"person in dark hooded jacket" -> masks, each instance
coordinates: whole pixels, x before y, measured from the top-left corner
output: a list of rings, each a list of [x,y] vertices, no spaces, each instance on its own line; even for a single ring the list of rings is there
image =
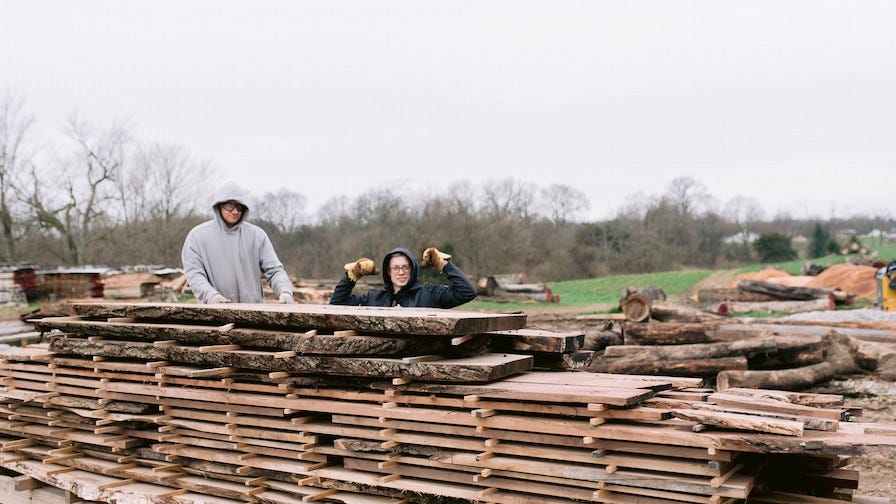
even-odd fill
[[[405,248],[396,248],[387,253],[382,262],[382,273],[385,287],[372,290],[365,294],[351,294],[355,284],[361,277],[379,273],[373,259],[361,258],[344,266],[346,272],[338,283],[330,300],[330,304],[360,306],[452,308],[472,300],[476,297],[476,288],[460,269],[450,261],[451,256],[431,247],[424,251],[420,266],[425,267],[434,267],[448,278],[450,285],[418,282],[419,267],[411,252]]]

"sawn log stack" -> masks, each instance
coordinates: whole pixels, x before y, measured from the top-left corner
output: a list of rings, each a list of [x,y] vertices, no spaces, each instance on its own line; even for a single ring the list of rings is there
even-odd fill
[[[500,503],[806,502],[802,494],[813,493],[812,502],[884,502],[851,495],[860,475],[839,469],[846,455],[896,446],[896,426],[858,423],[839,397],[731,388],[722,395],[704,387],[701,379],[536,370],[532,352],[577,352],[582,337],[567,333],[554,338],[524,328],[526,316],[426,309],[378,309],[305,305],[206,306],[167,304],[77,304],[71,316],[40,320],[38,327],[48,333],[48,343],[0,351],[0,466],[97,502],[140,503],[338,502],[363,503],[433,502],[437,498]]]

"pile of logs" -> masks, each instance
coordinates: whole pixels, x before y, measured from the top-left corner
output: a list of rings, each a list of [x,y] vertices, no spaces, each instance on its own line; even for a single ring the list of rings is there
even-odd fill
[[[544,283],[528,283],[525,274],[515,274],[513,275],[495,275],[482,278],[477,282],[477,288],[479,295],[489,301],[502,302],[520,302],[531,301],[547,303],[560,303],[560,297],[555,295]]]
[[[836,288],[819,288],[791,286],[765,281],[740,280],[735,288],[702,289],[697,294],[698,302],[709,311],[723,316],[756,312],[777,313],[793,313],[835,309],[838,305],[851,304],[855,301],[855,295]]]
[[[896,446],[896,425],[852,423],[857,415],[834,396],[730,389],[721,395],[703,387],[702,379],[532,370],[533,355],[479,352],[490,346],[526,347],[539,339],[523,331],[526,316],[438,310],[286,305],[231,305],[224,307],[164,304],[75,304],[73,316],[41,319],[39,329],[49,332],[49,343],[0,351],[0,467],[101,502],[236,504],[242,502],[284,503],[321,501],[365,504],[411,502],[434,496],[475,502],[572,504],[576,502],[635,503],[686,502],[706,503],[887,502],[853,495],[860,474],[839,468],[848,455]],[[556,336],[568,343],[579,335]]]
[[[701,310],[659,301],[655,301],[629,309],[622,327],[623,345],[609,345],[587,366],[588,370],[599,372],[715,377],[716,386],[721,390],[732,386],[800,390],[836,377],[866,370],[896,374],[896,351],[872,343],[896,343],[896,337],[892,336],[896,323],[842,323],[819,321],[795,321],[775,319],[741,319],[718,316]]]

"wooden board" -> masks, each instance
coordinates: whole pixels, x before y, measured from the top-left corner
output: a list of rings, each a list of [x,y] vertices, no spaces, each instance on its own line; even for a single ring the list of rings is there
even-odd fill
[[[417,335],[460,335],[517,329],[525,327],[526,318],[525,314],[490,314],[458,310],[449,310],[434,308],[407,308],[357,307],[330,305],[288,304],[284,305],[266,304],[238,304],[216,305],[161,303],[130,304],[126,303],[74,303],[69,306],[75,315],[98,318],[116,317],[157,320],[202,322],[220,324],[234,323],[240,326],[289,328],[293,330],[323,329],[368,331],[377,333]]]
[[[181,363],[211,368],[229,367],[254,370],[279,371],[294,373],[332,374],[343,376],[409,378],[448,382],[487,382],[532,369],[532,356],[508,354],[485,354],[469,357],[412,362],[391,358],[338,357],[297,355],[281,357],[275,352],[243,350],[205,351],[205,347],[169,346],[159,346],[151,343],[73,338],[52,336],[50,348],[56,353],[121,358],[138,358]]]
[[[584,346],[585,332],[554,332],[545,330],[529,329],[519,329],[507,331],[497,331],[486,333],[491,339],[491,348],[496,351],[546,352],[555,353],[562,353],[573,352],[580,349]]]
[[[288,350],[301,354],[324,355],[417,355],[425,353],[440,353],[448,351],[451,346],[447,338],[426,338],[402,336],[321,334],[247,328],[223,329],[219,326],[153,323],[127,323],[84,320],[74,317],[43,318],[34,323],[43,331],[56,329],[68,334],[86,337],[102,337],[113,340],[177,341],[184,344],[199,345],[225,345],[234,344],[249,348]]]

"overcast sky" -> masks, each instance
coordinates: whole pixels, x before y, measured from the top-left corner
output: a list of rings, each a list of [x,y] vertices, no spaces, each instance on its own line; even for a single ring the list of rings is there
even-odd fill
[[[578,187],[593,205],[583,218],[608,218],[634,194],[661,195],[674,177],[691,176],[723,204],[736,196],[755,198],[769,216],[784,210],[796,217],[865,214],[896,215],[896,1],[631,1],[318,1],[0,1],[0,87],[20,92],[37,121],[32,136],[59,135],[65,117],[75,110],[97,124],[129,119],[139,141],[184,144],[195,158],[209,160],[223,176],[258,194],[284,187],[306,195],[312,212],[331,197],[387,187],[438,190],[457,180],[483,181],[511,177],[543,187],[556,183]]]

